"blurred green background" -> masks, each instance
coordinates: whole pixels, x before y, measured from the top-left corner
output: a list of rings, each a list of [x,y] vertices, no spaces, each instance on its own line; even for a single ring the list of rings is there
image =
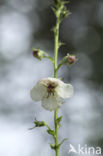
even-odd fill
[[[47,60],[39,61],[32,57],[32,47],[44,50],[53,56],[54,45],[53,34],[51,29],[55,24],[55,17],[50,7],[52,3],[52,0],[47,1],[39,0],[1,0],[0,3],[0,155],[3,156],[49,156],[54,155],[54,151],[51,150],[48,143],[53,142],[52,138],[45,133],[45,128],[35,129],[31,131],[27,129],[33,126],[33,122],[35,117],[39,120],[44,120],[50,124],[53,128],[53,112],[49,112],[43,109],[40,103],[34,103],[30,98],[29,91],[39,79],[53,75],[53,69],[52,64]],[[69,68],[65,66],[62,67],[58,74],[59,77],[62,77],[65,82],[71,83],[74,87],[74,95],[70,100],[66,100],[62,106],[59,113],[63,115],[62,126],[60,129],[60,139],[67,137],[70,139],[62,145],[61,154],[65,156],[69,155],[69,144],[73,144],[76,148],[78,144],[96,147],[97,146],[103,147],[103,0],[71,0],[67,6],[72,13],[68,18],[63,21],[60,28],[60,40],[66,43],[66,45],[60,48],[59,55],[59,60],[68,53],[76,54],[78,58],[77,62]]]

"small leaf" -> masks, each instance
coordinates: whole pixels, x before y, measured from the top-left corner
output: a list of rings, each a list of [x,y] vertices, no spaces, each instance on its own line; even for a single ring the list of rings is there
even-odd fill
[[[54,144],[50,144],[51,149],[56,150],[56,146]]]
[[[38,121],[35,117],[34,125],[35,123],[35,127],[42,127],[48,125],[43,121]]]
[[[61,126],[61,124],[58,124],[58,128],[62,127]]]
[[[40,127],[45,126],[45,122],[43,121],[35,121],[34,124],[35,122],[35,127]]]
[[[54,130],[48,129],[47,131],[50,135],[55,136],[55,134]]]
[[[60,147],[64,142],[65,141],[69,140],[67,139],[69,138],[64,138],[59,144],[58,146]]]
[[[62,119],[62,116],[58,117],[60,118],[56,118],[58,119],[56,121],[58,125]]]
[[[61,42],[59,42],[59,47],[63,45],[65,45],[65,43]]]
[[[53,31],[55,34],[56,32],[56,28],[54,27],[50,30]]]
[[[69,3],[69,1],[68,0],[66,1],[61,2],[64,4],[64,5]]]
[[[61,13],[60,20],[61,21],[65,18],[69,16],[71,13],[67,8],[68,7],[64,6]]]
[[[52,10],[55,15],[56,15],[56,9],[53,7],[51,7]]]

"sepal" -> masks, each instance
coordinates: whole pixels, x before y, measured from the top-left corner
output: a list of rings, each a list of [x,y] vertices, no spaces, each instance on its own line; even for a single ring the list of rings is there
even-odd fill
[[[74,63],[78,60],[76,56],[77,55],[70,55],[68,52],[67,57],[67,62],[66,62],[68,66],[72,65]]]
[[[45,52],[41,50],[38,48],[39,49],[32,48],[33,52],[33,56],[36,58],[40,60],[42,60],[43,57],[44,59],[44,54]]]

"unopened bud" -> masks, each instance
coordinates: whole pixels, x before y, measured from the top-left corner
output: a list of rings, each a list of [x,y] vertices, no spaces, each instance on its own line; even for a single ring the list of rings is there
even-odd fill
[[[74,61],[75,63],[77,59],[75,55],[68,55],[67,60],[67,64],[70,65],[74,63]]]
[[[42,51],[39,49],[33,49],[33,56],[38,59],[40,60],[44,57],[43,54],[44,54],[43,51]]]

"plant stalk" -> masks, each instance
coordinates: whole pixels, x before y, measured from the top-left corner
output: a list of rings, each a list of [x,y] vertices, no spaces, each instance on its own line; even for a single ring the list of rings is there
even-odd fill
[[[55,45],[54,54],[54,78],[57,78],[57,66],[58,56],[59,42],[59,28],[60,22],[59,21],[59,17],[57,17],[56,25],[54,33],[55,42],[54,45],[55,43],[54,47]],[[55,144],[56,150],[55,148],[56,156],[59,156],[59,152],[58,141],[58,125],[56,121],[57,121],[58,115],[58,109],[54,111],[54,117],[55,131]]]

